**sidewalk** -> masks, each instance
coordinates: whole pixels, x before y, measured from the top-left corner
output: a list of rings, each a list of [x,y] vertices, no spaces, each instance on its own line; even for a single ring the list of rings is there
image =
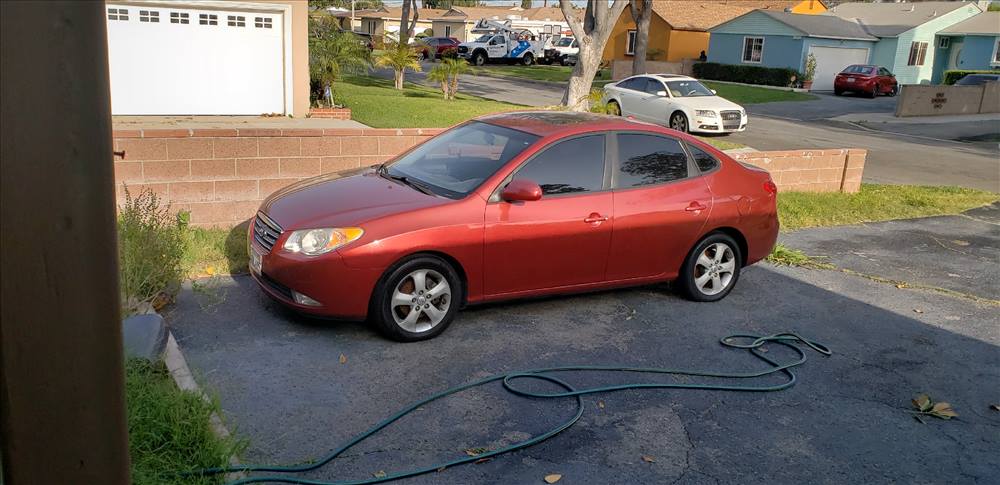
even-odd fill
[[[314,118],[265,117],[257,116],[113,116],[112,121],[114,130],[165,129],[180,127],[194,129],[241,129],[260,128],[264,129],[317,128],[369,128],[365,125],[352,120],[346,120]]]
[[[895,117],[893,113],[879,112],[870,112],[868,113],[852,113],[833,117],[828,119],[835,121],[839,121],[855,123],[878,123],[901,124],[944,124],[960,122],[976,122],[989,121],[1000,122],[1000,113],[974,114],[965,115],[933,116]]]

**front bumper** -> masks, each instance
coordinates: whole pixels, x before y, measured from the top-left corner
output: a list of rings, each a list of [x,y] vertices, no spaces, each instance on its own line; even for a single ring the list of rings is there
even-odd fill
[[[689,131],[703,133],[729,133],[742,132],[746,130],[748,126],[748,117],[742,116],[738,124],[726,122],[717,117],[713,118],[700,117],[696,116],[689,124]]]

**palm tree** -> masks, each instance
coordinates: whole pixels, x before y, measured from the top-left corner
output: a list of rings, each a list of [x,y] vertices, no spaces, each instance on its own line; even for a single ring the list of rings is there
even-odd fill
[[[374,65],[393,68],[394,72],[395,89],[399,90],[403,89],[404,74],[407,68],[419,73],[422,69],[418,58],[415,52],[408,45],[395,42],[387,42],[384,51],[376,57]]]
[[[333,82],[340,79],[343,74],[365,72],[371,65],[370,53],[367,47],[360,38],[349,32],[339,30],[326,24],[322,19],[313,23],[309,42],[310,68],[310,77],[323,89],[323,96],[331,106],[333,106],[332,91]]]
[[[429,80],[441,83],[444,99],[454,99],[458,88],[459,76],[463,73],[468,71],[468,63],[463,60],[455,58],[443,58],[441,63],[434,68],[428,75]]]

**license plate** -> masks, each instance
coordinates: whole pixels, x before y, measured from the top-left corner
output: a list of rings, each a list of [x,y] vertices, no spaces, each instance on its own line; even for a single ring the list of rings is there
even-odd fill
[[[855,78],[852,77],[848,77],[850,78],[847,78],[847,82],[855,82]]]
[[[250,261],[249,266],[251,271],[255,274],[260,275],[262,271],[262,255],[255,250],[251,248],[250,255]]]

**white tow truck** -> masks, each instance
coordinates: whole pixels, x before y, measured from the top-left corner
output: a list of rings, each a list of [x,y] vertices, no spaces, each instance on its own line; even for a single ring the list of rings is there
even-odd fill
[[[510,20],[502,22],[482,18],[471,31],[482,35],[474,41],[461,43],[457,48],[458,56],[467,60],[473,64],[479,66],[489,62],[505,62],[520,63],[524,65],[531,65],[544,55],[544,42],[535,39],[535,34],[527,30],[513,30],[510,26]]]

